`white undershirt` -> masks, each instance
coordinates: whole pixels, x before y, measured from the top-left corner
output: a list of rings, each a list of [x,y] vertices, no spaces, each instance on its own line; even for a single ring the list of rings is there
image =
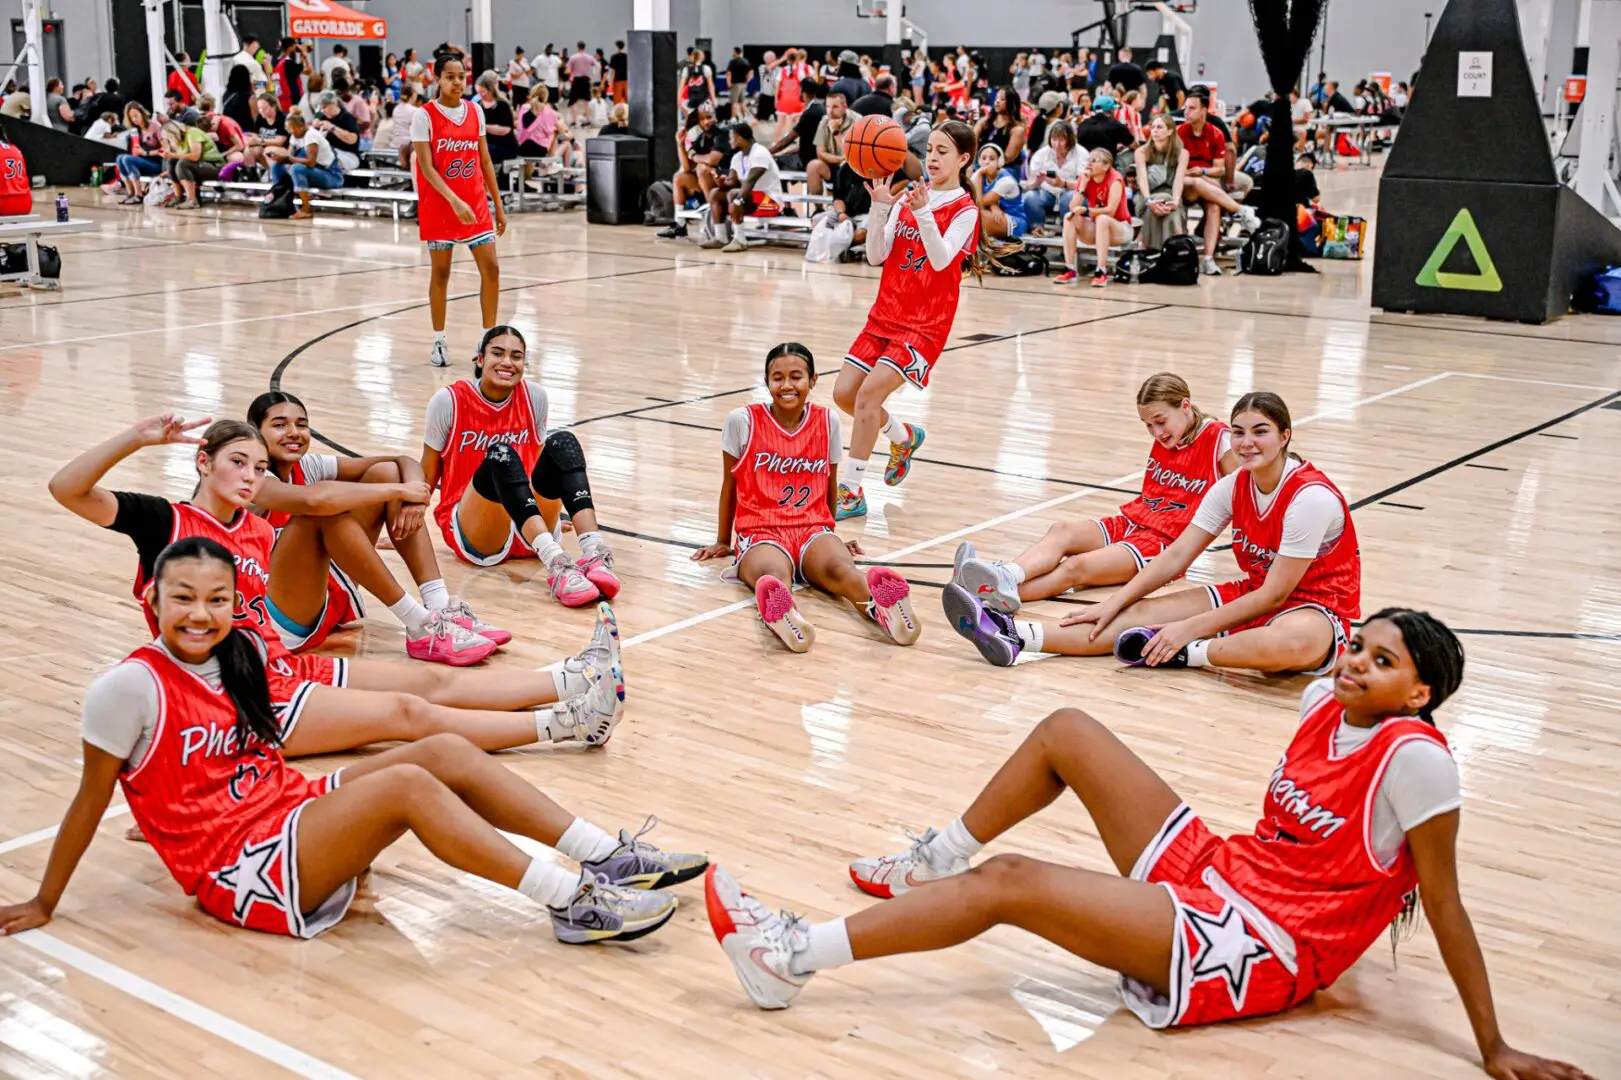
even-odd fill
[[[746,406],[732,410],[727,417],[722,430],[722,450],[735,459],[743,457],[752,436],[752,410]],[[830,466],[836,465],[843,460],[841,427],[836,414],[831,410],[827,410],[828,432],[828,461]]]
[[[928,205],[925,211],[914,214],[931,267],[937,271],[946,269],[955,263],[974,236],[979,220],[977,207],[970,203],[957,213],[942,235],[933,212],[963,195],[962,187],[953,187],[945,190],[930,189]],[[882,265],[892,248],[901,215],[894,211],[894,204],[874,200],[867,224],[868,236],[866,247],[868,262],[873,265]]]
[[[431,120],[428,105],[414,111],[410,118],[410,137],[412,142],[431,142],[432,138]],[[432,107],[437,109],[453,124],[459,125],[464,122],[469,102],[466,98],[454,109],[444,107],[436,101],[431,103]],[[478,122],[478,135],[482,137],[486,136],[484,113],[482,109],[476,110]]]
[[[423,441],[426,446],[438,452],[443,453],[451,438],[455,412],[455,404],[450,387],[442,387],[431,396],[427,409]],[[548,401],[545,389],[533,381],[525,379],[522,384],[528,393],[535,421],[535,433],[538,446],[545,443],[548,411]]]
[[[1320,485],[1312,485],[1297,492],[1285,513],[1282,536],[1277,554],[1286,558],[1315,559],[1335,544],[1345,531],[1345,514],[1340,501],[1331,490]],[[1212,535],[1220,535],[1232,521],[1235,486],[1248,472],[1241,468],[1216,481],[1199,505],[1191,525]],[[1257,511],[1265,513],[1284,485],[1282,480],[1271,493],[1255,492]],[[1284,480],[1303,463],[1290,458],[1283,475]]]
[[[81,735],[85,742],[133,766],[138,765],[149,750],[159,717],[159,688],[151,670],[139,663],[125,660],[102,675],[86,690],[82,711]],[[201,665],[193,665],[176,660],[180,667],[197,675],[217,689],[221,684],[219,661],[211,657]],[[154,643],[167,654],[167,650],[160,640]]]
[[[300,461],[306,485],[311,485],[322,482],[336,480],[338,475],[338,459],[336,455],[326,454],[306,454]]]

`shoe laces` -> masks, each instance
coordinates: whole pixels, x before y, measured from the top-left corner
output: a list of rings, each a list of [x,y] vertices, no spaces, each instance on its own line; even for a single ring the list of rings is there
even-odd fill
[[[628,834],[628,830],[621,830],[619,838],[622,850],[639,862],[652,864],[661,863],[665,853],[651,844],[644,842],[640,839],[658,825],[659,819],[650,813],[639,831],[632,835]]]
[[[581,569],[564,554],[556,557],[549,566],[550,576],[559,579],[561,583],[571,586],[579,586],[587,582]]]
[[[443,637],[449,639],[453,646],[459,647],[472,644],[478,635],[453,621],[449,612],[436,612],[431,616],[428,626],[430,634],[434,637]]]
[[[589,906],[603,908],[615,913],[623,913],[634,907],[632,891],[613,884],[605,874],[593,874],[588,872],[582,875],[581,885],[571,898],[567,908],[567,920],[573,922],[577,908]]]
[[[451,605],[445,609],[447,616],[450,620],[461,619],[467,619],[472,623],[475,632],[480,627],[487,625],[476,615],[465,601],[457,599],[453,601]]]

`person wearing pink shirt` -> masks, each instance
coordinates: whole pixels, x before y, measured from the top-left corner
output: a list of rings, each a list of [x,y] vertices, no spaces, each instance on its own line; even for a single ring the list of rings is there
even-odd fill
[[[581,120],[582,112],[588,107],[591,96],[592,75],[595,65],[595,58],[587,51],[585,42],[577,42],[577,50],[569,59],[566,66],[570,78],[569,101],[570,120],[577,125]]]

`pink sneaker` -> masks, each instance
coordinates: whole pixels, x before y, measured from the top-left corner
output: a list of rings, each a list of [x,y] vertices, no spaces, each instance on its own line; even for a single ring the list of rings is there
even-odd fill
[[[910,585],[903,577],[888,567],[874,566],[867,570],[866,577],[872,601],[868,609],[870,615],[899,645],[913,645],[921,634],[921,628],[910,605]]]
[[[464,629],[488,640],[499,647],[509,643],[513,636],[509,631],[492,626],[476,616],[466,602],[453,599],[451,606],[444,612],[448,619]]]
[[[496,645],[487,639],[462,627],[441,612],[434,614],[418,635],[407,635],[407,654],[413,659],[442,663],[456,667],[470,666],[483,660],[496,651]]]
[[[566,607],[580,607],[596,602],[600,597],[600,589],[590,581],[576,564],[569,560],[566,554],[559,554],[548,567],[548,583],[558,601]]]
[[[599,591],[603,599],[611,601],[616,598],[622,587],[622,583],[612,571],[613,562],[611,553],[604,550],[580,559],[577,564],[586,577]]]
[[[756,587],[757,608],[764,623],[792,652],[801,653],[809,649],[816,639],[814,629],[797,610],[790,588],[777,578],[768,575],[760,577]]]

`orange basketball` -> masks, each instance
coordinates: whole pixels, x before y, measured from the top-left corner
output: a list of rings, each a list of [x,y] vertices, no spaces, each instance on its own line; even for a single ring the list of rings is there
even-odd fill
[[[857,174],[871,180],[887,179],[904,165],[908,151],[906,136],[901,127],[890,118],[879,115],[867,115],[859,118],[845,136],[844,146],[846,161]]]

